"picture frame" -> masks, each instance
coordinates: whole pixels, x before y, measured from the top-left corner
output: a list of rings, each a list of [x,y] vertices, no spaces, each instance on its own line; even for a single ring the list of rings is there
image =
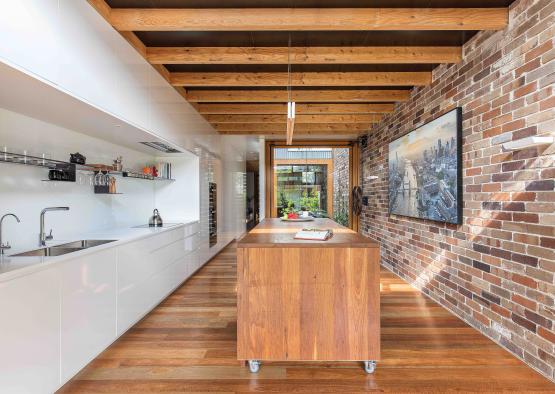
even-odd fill
[[[388,164],[389,186],[388,192],[389,198],[389,214],[453,224],[462,224],[462,108],[458,107],[396,139],[389,144]]]

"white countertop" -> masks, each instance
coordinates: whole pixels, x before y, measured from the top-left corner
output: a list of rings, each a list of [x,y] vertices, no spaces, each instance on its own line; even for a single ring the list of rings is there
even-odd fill
[[[116,247],[127,243],[145,238],[191,224],[198,222],[198,220],[182,221],[179,223],[171,223],[175,225],[164,227],[142,227],[144,228],[131,227],[119,228],[81,234],[77,235],[71,239],[57,240],[47,243],[47,246],[53,246],[79,240],[114,240],[116,241],[59,256],[49,256],[51,257],[37,256],[14,257],[11,255],[27,251],[28,250],[7,250],[5,255],[0,257],[0,282],[6,281],[38,271],[45,269],[55,264],[106,249]]]

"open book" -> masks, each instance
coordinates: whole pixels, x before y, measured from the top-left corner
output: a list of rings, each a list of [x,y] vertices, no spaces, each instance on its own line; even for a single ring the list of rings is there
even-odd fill
[[[332,237],[334,231],[327,229],[305,228],[295,234],[295,239],[312,240],[318,240],[323,241],[327,240]]]

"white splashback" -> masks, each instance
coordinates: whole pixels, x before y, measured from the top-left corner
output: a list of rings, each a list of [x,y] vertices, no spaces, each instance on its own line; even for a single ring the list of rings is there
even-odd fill
[[[79,233],[116,227],[146,223],[154,206],[154,182],[117,177],[117,188],[121,195],[94,195],[89,173],[79,172],[75,183],[55,182],[43,182],[48,176],[48,169],[12,164],[0,163],[0,215],[10,212],[19,216],[21,223],[17,224],[13,218],[6,218],[4,225],[4,239],[9,240],[15,250],[27,249],[37,246],[38,240],[40,211],[45,207],[54,206],[70,206],[70,212],[48,212],[45,223],[48,231],[52,227],[55,238],[62,239],[73,237]],[[70,130],[66,129],[0,108],[0,151],[6,145],[8,150],[20,153],[25,149],[30,154],[48,154],[52,159],[69,160],[69,153],[78,151],[85,155],[88,163],[111,163],[116,156],[123,155],[124,167],[139,168],[146,163],[154,161],[153,157]]]
[[[162,218],[167,222],[183,222],[193,220],[199,220],[200,208],[199,183],[199,158],[195,155],[189,152],[185,152],[176,158],[176,156],[159,158],[158,161],[169,163],[172,165],[172,177],[177,181],[173,182],[155,182],[155,205],[160,211]]]

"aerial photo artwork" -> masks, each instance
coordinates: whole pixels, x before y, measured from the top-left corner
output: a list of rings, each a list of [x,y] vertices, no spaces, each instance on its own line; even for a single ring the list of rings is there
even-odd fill
[[[394,214],[457,224],[461,221],[460,149],[461,117],[461,109],[457,108],[390,143],[389,148],[389,213]]]

